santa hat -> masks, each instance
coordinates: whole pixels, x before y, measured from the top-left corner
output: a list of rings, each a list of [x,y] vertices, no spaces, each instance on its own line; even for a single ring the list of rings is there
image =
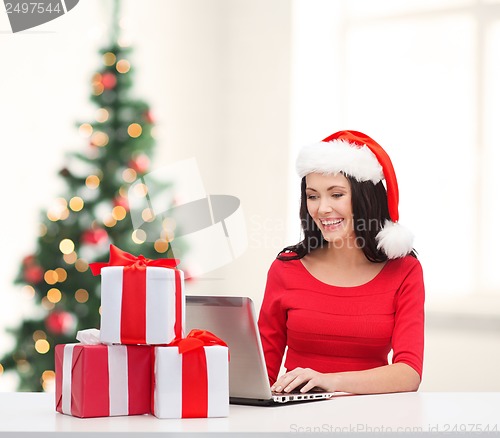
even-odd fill
[[[336,174],[341,172],[354,178],[359,181],[371,181],[375,184],[385,179],[389,214],[391,220],[387,220],[383,227],[376,237],[378,243],[377,247],[383,251],[389,259],[402,257],[410,253],[413,248],[413,236],[410,231],[398,223],[399,217],[398,207],[399,195],[397,180],[392,163],[388,155],[382,147],[370,137],[360,132],[350,131],[340,131],[331,135],[320,142],[303,147],[299,153],[296,164],[296,170],[301,178],[310,173]]]

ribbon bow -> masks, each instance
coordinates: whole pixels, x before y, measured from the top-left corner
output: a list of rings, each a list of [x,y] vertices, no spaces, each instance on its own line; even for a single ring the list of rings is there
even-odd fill
[[[81,330],[77,332],[76,338],[81,344],[88,345],[97,345],[101,344],[100,339],[100,330],[93,328],[94,329],[89,329]]]
[[[89,264],[93,275],[100,275],[102,268],[110,266],[123,266],[135,268],[150,266],[156,267],[175,268],[180,261],[177,259],[150,259],[140,255],[137,257],[127,252],[126,252],[111,244],[110,247],[110,254],[108,262],[95,262]]]
[[[197,329],[192,329],[185,338],[178,338],[171,342],[168,346],[177,346],[180,354],[186,353],[190,351],[196,350],[205,346],[209,346],[218,345],[227,347],[226,343],[209,331]]]

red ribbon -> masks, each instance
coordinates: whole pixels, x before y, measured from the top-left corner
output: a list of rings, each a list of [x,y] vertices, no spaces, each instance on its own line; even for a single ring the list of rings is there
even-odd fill
[[[227,344],[215,335],[207,330],[192,329],[189,333],[185,338],[178,338],[171,342],[168,346],[177,346],[180,354],[183,354],[194,350],[199,349],[205,346],[211,346],[218,345],[227,347]]]
[[[145,268],[146,266],[150,266],[170,268],[174,268],[178,265],[179,261],[178,259],[150,259],[140,255],[137,257],[127,252],[126,252],[111,244],[110,247],[110,254],[108,262],[98,262],[90,263],[89,265],[93,275],[100,275],[102,268],[110,266],[123,266],[131,268]]]
[[[175,259],[148,259],[141,255],[137,257],[120,249],[114,245],[110,245],[110,254],[108,262],[97,262],[89,264],[94,275],[100,275],[102,267],[115,266],[123,266],[123,280],[120,337],[123,344],[144,344],[146,340],[146,267],[162,267],[175,269],[175,293],[176,301],[174,333],[177,338],[182,336],[182,297],[180,272],[175,268],[179,261]]]
[[[220,345],[227,347],[226,343],[210,332],[204,330],[192,329],[186,338],[174,340],[169,346],[177,346],[180,354],[183,354],[182,367],[182,418],[206,418],[208,415],[208,386],[207,365],[205,351],[203,347],[208,346]]]

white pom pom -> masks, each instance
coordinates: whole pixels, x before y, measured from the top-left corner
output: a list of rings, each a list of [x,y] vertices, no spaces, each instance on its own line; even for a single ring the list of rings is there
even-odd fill
[[[410,253],[413,248],[413,235],[406,227],[388,220],[387,219],[381,231],[377,234],[376,238],[378,243],[377,248],[382,250],[386,254],[389,259],[393,259],[403,257]]]

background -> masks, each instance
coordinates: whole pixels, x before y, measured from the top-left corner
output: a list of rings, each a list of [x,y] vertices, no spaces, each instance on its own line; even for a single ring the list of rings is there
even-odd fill
[[[348,0],[153,0],[121,1],[123,36],[133,47],[135,93],[149,103],[156,117],[156,151],[152,169],[195,156],[208,194],[232,194],[241,200],[248,231],[248,248],[240,258],[186,285],[188,294],[250,295],[260,307],[268,268],[280,249],[299,240],[298,204],[299,180],[292,169],[297,149],[303,144],[315,142],[340,129],[353,129],[369,134],[386,149],[393,161],[400,182],[400,221],[416,233],[415,245],[424,268],[427,296],[427,327],[422,391],[500,391],[500,271],[497,266],[500,237],[496,223],[500,208],[500,148],[497,131],[500,104],[500,1],[487,0]],[[25,32],[12,35],[6,14],[0,8],[0,122],[2,150],[1,265],[0,354],[10,349],[15,342],[4,331],[32,313],[32,302],[13,282],[23,256],[34,251],[40,212],[64,189],[57,173],[65,163],[65,153],[84,147],[74,122],[90,117],[96,109],[89,101],[90,80],[99,63],[98,50],[106,42],[110,23],[110,3],[102,0],[84,0],[62,18]],[[16,380],[0,374],[0,391],[14,390]]]

